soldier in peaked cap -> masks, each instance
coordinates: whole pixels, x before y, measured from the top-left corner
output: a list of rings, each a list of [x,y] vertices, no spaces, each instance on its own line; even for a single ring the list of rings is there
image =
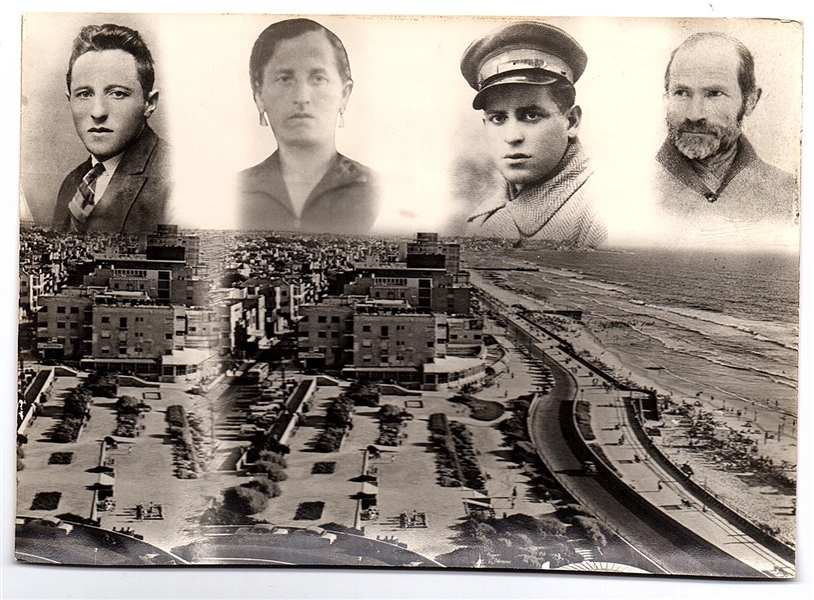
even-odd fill
[[[587,184],[593,172],[577,138],[582,114],[581,108],[575,104],[576,95],[574,85],[586,69],[587,57],[583,49],[570,35],[558,28],[540,22],[520,22],[505,26],[472,43],[461,58],[461,72],[476,94],[472,107],[482,111],[490,155],[506,183],[498,195],[487,200],[468,218],[468,232],[474,236],[543,241],[571,247],[596,247],[606,238],[605,230],[597,217]]]

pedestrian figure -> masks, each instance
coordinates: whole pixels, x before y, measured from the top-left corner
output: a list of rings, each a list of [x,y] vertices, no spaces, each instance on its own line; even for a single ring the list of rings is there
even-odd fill
[[[660,479],[657,483],[658,492],[659,491],[661,491],[663,487],[662,482]]]

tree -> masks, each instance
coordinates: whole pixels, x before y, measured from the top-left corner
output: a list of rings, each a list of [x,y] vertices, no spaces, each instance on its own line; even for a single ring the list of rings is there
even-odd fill
[[[259,474],[265,474],[270,481],[277,482],[283,481],[288,478],[283,467],[277,463],[262,460],[256,462],[252,469],[252,473]]]
[[[280,453],[264,450],[259,452],[258,460],[262,461],[266,461],[272,463],[277,464],[284,468],[288,467],[287,466],[287,462],[285,458]]]
[[[268,504],[268,500],[265,494],[255,489],[242,486],[234,486],[223,491],[223,506],[228,510],[243,515],[249,515],[261,512],[267,508]]]
[[[139,402],[135,397],[124,395],[119,398],[115,404],[116,410],[118,414],[139,414],[140,410],[139,406]]]
[[[573,520],[573,526],[577,528],[599,548],[604,548],[608,542],[602,526],[595,518],[583,516],[575,516]]]
[[[341,428],[348,427],[352,424],[352,418],[351,414],[354,407],[353,401],[346,397],[339,397],[329,407],[326,412],[326,421],[329,425],[333,425]]]
[[[110,398],[116,397],[118,390],[118,380],[116,376],[109,373],[108,372],[92,372],[86,379],[84,384],[93,396],[98,396]]]
[[[241,486],[243,487],[259,491],[268,498],[274,498],[281,495],[281,489],[278,484],[268,479],[254,479],[249,482]]]
[[[378,412],[378,417],[382,423],[400,423],[407,418],[408,412],[404,409],[392,404],[386,404],[381,406]]]
[[[363,382],[352,382],[348,390],[345,394],[356,406],[378,406],[380,394],[377,386],[369,383],[362,383]]]

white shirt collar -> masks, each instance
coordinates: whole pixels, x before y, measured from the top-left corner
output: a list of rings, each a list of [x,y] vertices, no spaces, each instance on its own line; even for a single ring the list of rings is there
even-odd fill
[[[121,161],[123,157],[124,152],[120,153],[120,154],[110,158],[105,161],[99,161],[95,156],[91,155],[92,166],[94,166],[100,162],[104,165],[105,169],[105,175],[111,178]]]

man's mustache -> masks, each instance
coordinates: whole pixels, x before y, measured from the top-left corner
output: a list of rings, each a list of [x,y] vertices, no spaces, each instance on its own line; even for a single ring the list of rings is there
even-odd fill
[[[721,128],[703,121],[684,121],[678,128],[678,133],[701,134],[713,135],[720,138],[721,132]]]

